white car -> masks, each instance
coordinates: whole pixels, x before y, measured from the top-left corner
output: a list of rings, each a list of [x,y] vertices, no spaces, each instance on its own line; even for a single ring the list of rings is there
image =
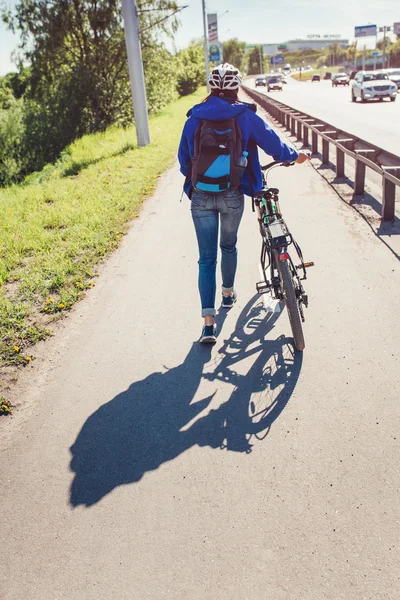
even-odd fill
[[[389,79],[386,73],[371,71],[359,71],[352,81],[351,98],[354,103],[359,97],[363,103],[364,102],[375,99],[382,100],[385,98],[389,98],[393,103],[396,99],[397,93],[397,85]]]
[[[394,69],[389,69],[381,70],[381,72],[384,72],[389,78],[392,81],[397,84],[398,89],[400,89],[400,69],[398,68],[392,68]]]

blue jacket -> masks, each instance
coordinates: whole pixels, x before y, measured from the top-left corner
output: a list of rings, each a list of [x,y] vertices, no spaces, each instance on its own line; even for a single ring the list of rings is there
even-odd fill
[[[291,162],[297,159],[298,155],[296,150],[282,141],[276,133],[269,127],[265,121],[255,114],[256,105],[241,102],[231,99],[225,100],[211,95],[206,102],[196,105],[187,113],[188,118],[183,129],[178,155],[181,173],[185,176],[184,191],[190,197],[193,186],[190,178],[191,172],[191,161],[194,155],[194,140],[195,132],[202,119],[214,121],[222,121],[235,116],[242,134],[243,148],[249,153],[248,164],[242,179],[242,189],[245,194],[251,196],[262,189],[262,176],[257,146],[273,157],[274,160]]]

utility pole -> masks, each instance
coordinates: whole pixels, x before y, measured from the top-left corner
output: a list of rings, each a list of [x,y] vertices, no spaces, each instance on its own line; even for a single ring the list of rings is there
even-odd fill
[[[262,51],[262,47],[260,44],[259,51],[259,60],[260,70],[260,74],[263,74],[263,68]]]
[[[135,0],[122,0],[122,11],[124,23],[125,36],[132,97],[134,115],[138,144],[140,146],[147,146],[150,142],[150,136],[148,118],[147,103],[143,68],[139,34],[139,27],[136,3]]]
[[[354,61],[354,70],[357,70],[357,37],[355,40]]]
[[[382,67],[385,68],[386,68],[386,33],[390,31],[391,31],[391,27],[386,25],[384,26],[379,28],[379,31],[384,33],[383,44],[383,63]]]
[[[384,31],[383,48],[383,67],[385,70],[386,66],[386,32],[387,28],[388,27],[384,26]]]
[[[206,77],[207,91],[210,92],[209,77],[209,54],[207,29],[206,14],[205,0],[202,0],[203,19],[204,35],[204,57],[205,61]]]

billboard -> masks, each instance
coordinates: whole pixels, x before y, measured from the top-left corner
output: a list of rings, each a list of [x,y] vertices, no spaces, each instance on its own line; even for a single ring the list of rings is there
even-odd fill
[[[394,34],[399,35],[400,35],[400,22],[397,22],[393,24],[393,30]]]
[[[355,29],[355,38],[364,37],[376,36],[377,34],[377,26],[375,25],[367,25],[365,26],[356,26]]]
[[[208,38],[209,44],[213,44],[218,41],[218,35],[217,14],[215,13],[211,14],[207,14],[208,27]]]
[[[283,64],[285,61],[285,57],[281,55],[275,55],[277,56],[272,56],[270,60],[270,64]]]

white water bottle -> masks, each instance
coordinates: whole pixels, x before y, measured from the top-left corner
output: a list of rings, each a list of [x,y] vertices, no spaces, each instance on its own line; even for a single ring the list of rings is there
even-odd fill
[[[240,179],[242,179],[242,177],[246,168],[248,163],[248,158],[247,160],[248,153],[247,151],[243,151],[242,154],[239,159],[238,164]]]

